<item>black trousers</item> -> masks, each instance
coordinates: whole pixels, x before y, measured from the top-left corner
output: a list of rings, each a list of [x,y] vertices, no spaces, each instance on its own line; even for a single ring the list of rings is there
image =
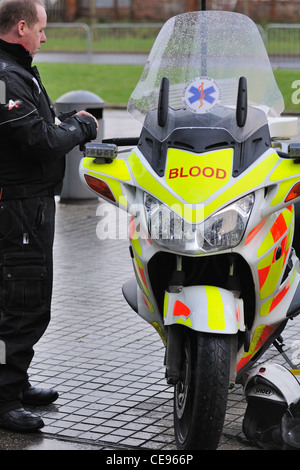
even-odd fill
[[[53,273],[53,262],[52,255],[53,247],[55,212],[55,202],[53,197],[47,196],[16,200],[0,201],[0,341],[5,350],[5,360],[0,366],[0,412],[9,411],[20,406],[20,399],[22,391],[28,388],[29,384],[27,371],[34,355],[33,347],[44,333],[50,320]]]

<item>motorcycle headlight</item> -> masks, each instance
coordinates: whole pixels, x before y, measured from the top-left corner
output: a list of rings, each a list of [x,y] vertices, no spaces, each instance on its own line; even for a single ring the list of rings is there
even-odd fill
[[[251,211],[254,204],[254,195],[250,194],[238,200],[211,216],[203,222],[196,224],[192,224],[187,222],[179,215],[170,208],[145,192],[144,199],[149,234],[151,239],[156,241],[160,245],[172,251],[194,254],[201,252],[221,251],[232,248],[239,244],[244,234]]]

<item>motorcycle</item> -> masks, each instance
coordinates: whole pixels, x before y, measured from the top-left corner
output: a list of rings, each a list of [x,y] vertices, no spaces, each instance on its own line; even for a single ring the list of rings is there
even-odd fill
[[[249,370],[273,343],[277,344],[287,322],[300,313],[299,261],[292,245],[295,225],[294,204],[300,199],[300,145],[286,140],[297,134],[297,119],[280,116],[284,108],[283,98],[277,86],[263,41],[256,25],[246,16],[234,12],[198,11],[175,16],[164,24],[153,46],[141,77],[128,102],[128,112],[143,124],[140,137],[107,139],[99,143],[87,143],[80,166],[82,182],[95,194],[129,214],[129,247],[135,275],[123,285],[124,298],[135,312],[156,329],[165,346],[166,382],[174,387],[174,429],[177,448],[181,450],[217,449],[222,431],[229,391],[232,384],[245,382]]]

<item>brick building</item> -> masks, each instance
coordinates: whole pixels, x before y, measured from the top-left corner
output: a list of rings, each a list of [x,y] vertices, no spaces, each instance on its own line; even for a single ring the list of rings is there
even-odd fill
[[[235,8],[235,11],[239,11],[246,14],[258,23],[282,23],[286,22],[291,23],[300,23],[300,0],[237,0]]]
[[[188,11],[196,10],[200,10],[202,5],[202,0],[46,0],[50,21],[73,21],[78,18],[83,17],[92,17],[96,22],[117,21],[121,20],[134,21],[140,21],[163,22],[172,16]],[[258,23],[283,22],[300,22],[300,0],[206,0],[206,9],[219,10],[230,10],[245,13]]]

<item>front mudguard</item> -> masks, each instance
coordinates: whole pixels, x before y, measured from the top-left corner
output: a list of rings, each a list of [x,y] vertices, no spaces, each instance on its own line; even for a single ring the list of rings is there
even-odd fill
[[[197,331],[202,332],[224,334],[235,334],[239,331],[245,331],[244,316],[243,300],[236,298],[232,292],[225,289],[213,286],[190,286],[182,288],[176,292],[165,292],[164,303],[164,322],[165,326],[180,324]]]
[[[165,292],[164,303],[164,324],[167,330],[167,343],[165,363],[166,367],[166,375],[167,383],[171,385],[175,385],[180,381],[183,352],[183,338],[182,329],[176,325],[183,325],[195,331],[206,333],[231,335],[230,383],[235,383],[236,374],[237,356],[237,331],[245,331],[243,300],[236,298],[232,292],[215,286],[191,286],[181,288],[174,292]]]

